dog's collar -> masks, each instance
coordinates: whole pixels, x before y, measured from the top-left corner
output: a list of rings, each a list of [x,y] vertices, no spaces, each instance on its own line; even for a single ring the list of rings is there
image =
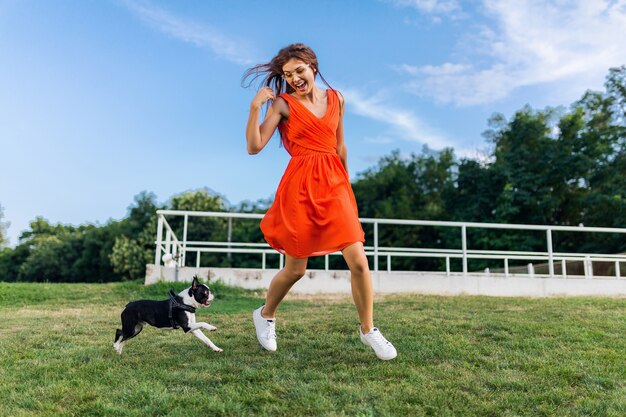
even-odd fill
[[[179,301],[179,298],[171,288],[168,293],[169,297],[169,319],[171,324],[174,329],[178,328],[174,319],[173,318],[173,309],[180,309],[191,313],[195,313],[196,308],[183,303]]]

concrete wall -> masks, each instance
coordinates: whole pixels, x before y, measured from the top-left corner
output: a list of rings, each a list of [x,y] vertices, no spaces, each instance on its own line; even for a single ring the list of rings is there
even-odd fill
[[[622,279],[599,277],[587,279],[583,277],[575,278],[550,278],[546,276],[510,276],[506,278],[500,274],[452,274],[447,277],[445,273],[427,272],[372,272],[373,285],[376,293],[412,293],[446,295],[457,295],[461,294],[497,296],[526,296],[533,297],[556,296],[626,296],[626,278]],[[161,266],[147,265],[145,283],[150,284],[162,281],[190,281],[195,274],[205,280],[220,280],[228,285],[251,289],[267,289],[271,280],[278,270],[243,269],[227,268],[170,268]],[[331,271],[309,270],[303,278],[294,285],[291,292],[303,294],[332,293],[342,293],[349,294],[351,291],[349,271]]]

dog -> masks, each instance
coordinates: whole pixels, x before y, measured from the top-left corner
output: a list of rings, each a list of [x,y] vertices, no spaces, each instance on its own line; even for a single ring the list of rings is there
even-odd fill
[[[116,329],[113,347],[120,355],[126,341],[138,335],[146,323],[161,329],[171,329],[182,328],[185,333],[190,332],[214,351],[219,352],[224,351],[207,338],[201,330],[216,331],[216,327],[204,322],[196,322],[195,315],[196,308],[209,307],[214,297],[208,286],[199,283],[197,276],[193,276],[192,286],[176,294],[170,289],[170,298],[164,301],[146,300],[133,301],[127,304],[121,315],[122,329]]]

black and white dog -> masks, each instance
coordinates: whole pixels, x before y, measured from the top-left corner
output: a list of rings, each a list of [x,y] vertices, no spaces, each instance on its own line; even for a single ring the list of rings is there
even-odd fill
[[[216,327],[204,322],[195,322],[195,309],[209,306],[214,297],[208,286],[199,283],[197,276],[194,276],[192,286],[176,294],[170,289],[170,298],[164,301],[144,300],[134,301],[127,304],[121,315],[122,329],[116,329],[115,338],[113,346],[120,355],[125,342],[139,334],[146,323],[161,329],[174,329],[181,327],[185,333],[190,332],[214,351],[219,352],[223,351],[207,338],[201,330],[203,328],[209,331],[216,331]]]

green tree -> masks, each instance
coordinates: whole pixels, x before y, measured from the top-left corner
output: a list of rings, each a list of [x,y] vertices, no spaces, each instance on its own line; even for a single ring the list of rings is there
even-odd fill
[[[156,201],[156,196],[152,193],[144,191],[134,197],[134,204],[128,208],[128,217],[120,222],[118,228],[122,231],[115,239],[108,257],[114,272],[118,274],[124,279],[140,279],[145,277],[145,265],[150,263],[155,250],[154,241],[157,222],[157,210],[161,208]]]
[[[66,280],[74,282],[100,282],[117,281],[123,279],[124,277],[115,272],[110,262],[109,256],[111,252],[116,238],[121,235],[123,231],[119,222],[112,221],[102,226],[97,226],[91,225],[83,226],[67,240],[68,245],[68,250],[73,254],[71,267]]]
[[[535,111],[528,106],[517,112],[509,122],[501,115],[495,115],[490,121],[490,130],[485,134],[494,146],[493,161],[483,166],[471,161],[461,161],[456,190],[448,196],[448,209],[456,219],[506,223],[608,226],[622,227],[626,226],[624,151],[624,115],[626,67],[610,70],[605,92],[589,91],[566,112],[550,109]],[[546,238],[540,233],[474,231],[469,239],[474,248],[515,248],[521,250],[545,250]],[[562,251],[619,251],[624,249],[623,238],[559,233],[554,239],[556,249]]]
[[[154,249],[151,252],[145,245],[140,243],[139,240],[131,239],[126,236],[120,236],[115,241],[110,257],[111,263],[115,272],[123,276],[133,280],[140,279],[145,277],[145,267],[151,260],[151,256]]]
[[[173,196],[170,200],[168,206],[171,210],[194,211],[223,212],[230,211],[228,202],[224,197],[214,192],[207,188],[197,190],[189,191]],[[226,242],[228,238],[228,220],[225,218],[211,218],[190,216],[188,220],[188,228],[187,241],[217,241]],[[201,265],[222,266],[227,266],[231,265],[231,261],[226,254],[218,254],[205,253],[201,255]],[[168,218],[169,223],[179,240],[182,240],[184,231],[184,220],[182,216]],[[195,265],[196,261],[195,254],[190,254],[186,261],[188,265]]]
[[[0,203],[0,249],[1,249],[8,245],[9,241],[8,242],[7,231],[8,227],[10,227],[10,222],[7,222],[3,221],[4,215],[4,208]]]
[[[19,245],[15,249],[17,254],[21,253],[23,257],[18,269],[17,280],[24,281],[40,281],[89,282],[102,282],[119,280],[120,276],[114,273],[108,257],[116,237],[120,232],[115,221],[103,226],[85,225],[77,227],[58,224],[54,225],[39,216],[30,225],[30,230],[22,234]]]
[[[422,154],[404,157],[397,151],[381,159],[377,167],[360,174],[353,187],[358,204],[360,217],[439,220],[447,218],[445,196],[453,186],[455,164],[453,151],[449,148],[437,154],[425,148]],[[442,234],[443,230],[439,228],[427,227],[384,225],[379,227],[379,245],[401,247],[437,247],[443,245]],[[439,267],[439,261],[427,259],[400,258],[393,261],[394,268],[411,269],[430,269]],[[373,229],[365,226],[366,241],[373,243]]]
[[[55,282],[62,281],[67,277],[68,267],[68,259],[64,258],[67,253],[64,242],[59,236],[51,235],[43,235],[36,238],[36,242],[33,242],[33,247],[30,253],[24,262],[20,265],[18,279],[19,281],[50,282]]]
[[[583,208],[580,222],[588,226],[626,227],[626,222],[626,66],[611,69],[606,81],[604,94],[589,91],[575,106],[585,123],[580,135],[584,145],[580,153],[586,176],[584,180],[585,190],[582,203]],[[622,236],[605,236],[594,236],[584,242],[581,249],[591,252],[607,251],[616,252],[626,251],[626,243]]]
[[[19,280],[19,270],[22,264],[23,264],[30,254],[30,248],[25,245],[18,245],[14,248],[7,247],[0,249],[0,281],[14,282]]]

